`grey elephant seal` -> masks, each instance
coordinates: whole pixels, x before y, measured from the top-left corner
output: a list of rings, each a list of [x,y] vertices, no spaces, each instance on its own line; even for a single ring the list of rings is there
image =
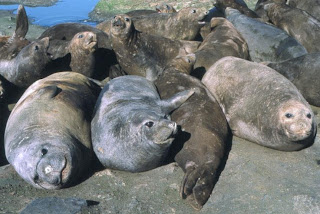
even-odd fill
[[[291,81],[299,90],[303,96],[308,102],[309,104],[320,107],[320,77],[319,73],[320,65],[320,52],[316,52],[318,53],[313,53],[304,55],[296,58],[281,62],[275,63],[267,63],[266,65],[277,71],[283,75]]]
[[[169,119],[169,113],[178,107],[190,97],[195,92],[191,90],[184,91],[166,100],[160,100],[160,97],[153,83],[143,77],[132,75],[128,75],[111,79],[102,90],[96,104],[94,115],[91,123],[93,150],[104,167],[133,172],[138,172],[152,169],[160,165],[165,159],[171,144],[177,131],[177,124]]]
[[[28,18],[25,10],[23,5],[19,5],[17,12],[16,23],[16,28],[12,36],[4,36],[0,37],[0,59],[4,59],[9,60],[17,56],[17,55],[21,50],[22,49],[30,43],[25,37],[28,31]]]
[[[226,8],[226,17],[234,26],[240,33],[246,41],[248,45],[249,50],[249,54],[252,61],[259,62],[265,61],[276,62],[285,60],[297,57],[303,55],[307,53],[307,51],[297,40],[290,36],[284,31],[278,28],[255,19],[246,16],[242,14],[237,10],[230,8]]]
[[[264,6],[264,8],[267,12],[267,14],[272,23],[285,31],[293,37],[303,45],[309,53],[320,52],[320,21],[316,19],[304,11],[296,8],[293,8],[285,4],[280,4],[272,3]]]
[[[5,132],[5,150],[6,156],[9,162],[23,179],[35,187],[46,189],[59,189],[68,186],[77,181],[89,169],[91,157],[93,153],[92,148],[90,130],[90,123],[93,109],[97,98],[101,88],[92,83],[84,76],[80,74],[72,72],[60,72],[52,75],[38,81],[31,85],[25,92],[12,111],[8,120]]]
[[[197,49],[200,43],[193,41],[187,41],[173,40],[159,36],[151,35],[137,31],[132,20],[128,15],[122,14],[115,16],[112,21],[111,35],[112,47],[116,54],[119,63],[121,67],[127,74],[143,76],[146,76],[147,71],[151,71],[149,79],[155,79],[160,74],[167,63],[178,55],[182,51],[186,53],[191,53]]]
[[[0,59],[0,75],[1,75],[10,82],[19,87],[27,87],[37,80],[43,77],[42,73],[44,72],[46,66],[51,60],[51,55],[47,52],[49,45],[49,37],[44,38],[33,42],[23,48],[16,57],[10,60]]]
[[[171,114],[172,120],[182,127],[182,131],[176,138],[172,145],[184,143],[182,148],[175,157],[175,160],[183,170],[186,175],[183,177],[180,189],[180,195],[188,200],[195,209],[200,209],[206,203],[212,192],[217,174],[217,169],[220,164],[221,160],[225,153],[225,148],[227,139],[230,134],[226,119],[219,105],[215,99],[206,88],[198,79],[187,74],[194,63],[194,58],[191,54],[190,56],[179,56],[170,62],[163,72],[154,83],[157,87],[161,97],[164,99],[170,98],[175,94],[189,88],[195,88],[195,93],[183,104]]]
[[[296,87],[286,78],[272,69],[264,65],[233,57],[225,57],[214,64],[203,77],[202,82],[215,97],[219,103],[225,114],[231,129],[234,135],[258,144],[278,150],[289,151],[299,150],[311,145],[314,141],[317,128],[313,111]]]
[[[199,47],[195,52],[196,57],[196,61],[194,66],[194,70],[191,75],[198,77],[197,78],[201,79],[204,73],[217,61],[225,56],[233,56],[241,58],[248,59],[249,55],[248,47],[247,43],[241,35],[232,24],[227,19],[220,17],[216,17],[211,19],[210,26],[211,24],[211,31],[206,37]]]
[[[305,11],[309,14],[316,18],[318,20],[320,20],[320,2],[317,0],[312,1],[304,0],[287,0],[287,4],[292,7],[298,8]]]

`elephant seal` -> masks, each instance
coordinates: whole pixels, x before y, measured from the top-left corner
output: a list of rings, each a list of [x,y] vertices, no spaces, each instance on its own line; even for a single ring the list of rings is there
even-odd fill
[[[171,144],[177,131],[177,124],[169,119],[169,113],[178,107],[190,97],[195,92],[192,90],[187,90],[175,95],[167,100],[161,100],[156,88],[152,82],[143,77],[132,75],[129,75],[115,78],[109,81],[102,90],[97,101],[91,124],[93,150],[104,167],[133,172],[139,172],[152,169],[160,165],[165,159]]]
[[[287,0],[287,4],[292,7],[293,7],[306,11],[306,12],[314,17],[318,20],[320,20],[320,2],[317,0],[313,1],[301,0]]]
[[[91,141],[90,128],[90,123],[93,110],[96,100],[101,89],[96,85],[89,81],[88,78],[80,74],[72,72],[61,72],[49,76],[43,79],[37,81],[27,89],[13,109],[8,120],[5,132],[5,150],[6,156],[9,162],[23,179],[35,187],[46,189],[59,189],[71,185],[78,180],[89,168],[92,154],[93,154]]]
[[[286,0],[258,0],[255,6],[254,12],[255,10],[255,12],[263,22],[270,22],[270,20],[264,8],[265,5],[271,3],[285,3],[288,1]]]
[[[227,139],[231,134],[229,131],[226,119],[219,105],[215,99],[206,88],[198,79],[187,74],[194,63],[194,57],[191,55],[187,56],[179,56],[169,63],[162,74],[154,82],[157,87],[162,99],[166,99],[171,97],[175,94],[189,88],[195,88],[195,93],[183,104],[177,109],[172,112],[171,116],[172,120],[182,127],[182,132],[178,135],[173,143],[173,147],[178,144],[184,144],[182,148],[175,157],[175,160],[185,173],[180,189],[180,195],[188,200],[195,209],[200,209],[206,203],[212,192],[217,174],[217,169],[221,161],[225,154],[225,148]]]
[[[0,75],[1,75],[10,82],[19,87],[27,87],[37,80],[43,77],[42,73],[44,72],[45,67],[51,60],[51,58],[47,51],[49,46],[49,37],[44,38],[33,42],[23,48],[16,57],[10,60],[3,60],[5,59],[0,60]]]
[[[195,52],[196,60],[192,74],[194,76],[201,79],[205,72],[217,61],[225,56],[233,56],[241,58],[248,59],[249,57],[248,47],[246,42],[241,35],[235,28],[227,19],[220,17],[216,17],[211,19],[211,33],[208,35]]]
[[[65,40],[69,41],[73,39],[75,34],[82,32],[89,31],[95,33],[97,36],[97,40],[99,45],[98,48],[112,49],[111,46],[111,42],[108,34],[97,28],[92,26],[78,23],[63,23],[51,27],[46,30],[42,33],[38,39],[41,39],[45,37],[49,37],[51,41],[52,40]]]
[[[242,0],[213,0],[213,5],[217,8],[219,8],[219,10],[224,12],[224,10],[228,7],[230,7],[236,9],[243,14],[249,17],[254,18],[258,18],[258,16],[255,12],[248,8],[247,4]]]
[[[230,21],[243,37],[246,41],[248,45],[249,50],[249,54],[252,61],[259,62],[267,61],[274,62],[282,61],[293,58],[303,55],[307,53],[307,51],[297,40],[290,36],[284,31],[278,28],[255,19],[249,17],[240,13],[238,10],[230,8],[226,8],[226,18]]]
[[[300,150],[309,146],[314,142],[317,128],[313,111],[296,87],[286,78],[274,70],[264,65],[233,57],[225,57],[218,61],[207,71],[202,80],[203,83],[218,101],[225,114],[230,127],[234,135],[258,144],[274,149],[286,151],[293,151]]]
[[[320,21],[316,19],[304,11],[296,8],[293,8],[285,4],[280,4],[272,3],[264,6],[264,7],[271,22],[288,33],[303,45],[309,53],[320,52]]]
[[[319,72],[320,68],[320,52],[316,52],[318,53],[313,53],[304,55],[296,58],[281,62],[273,63],[267,63],[266,65],[277,71],[283,75],[291,81],[299,90],[303,96],[308,102],[310,104],[315,106],[320,107],[320,84],[319,86],[320,78]]]
[[[186,54],[191,53],[197,49],[200,43],[198,42],[174,40],[159,36],[151,35],[137,31],[134,26],[132,19],[127,15],[121,14],[115,16],[112,21],[111,35],[112,47],[116,54],[119,63],[121,67],[127,74],[143,76],[146,76],[147,71],[151,71],[148,78],[155,79],[161,72],[167,63],[178,55],[183,50]]]
[[[26,46],[30,43],[25,37],[28,31],[28,18],[25,10],[23,6],[24,5],[19,5],[17,13],[16,22],[16,27],[15,31],[11,37],[6,36],[2,37],[0,37],[0,60],[3,59],[10,60],[15,57],[16,57],[19,52]]]

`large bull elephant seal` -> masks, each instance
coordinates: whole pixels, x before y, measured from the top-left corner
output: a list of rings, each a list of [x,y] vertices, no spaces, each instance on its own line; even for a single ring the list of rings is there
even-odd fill
[[[226,17],[235,27],[240,33],[246,41],[248,45],[249,50],[249,54],[252,61],[259,62],[265,61],[276,62],[285,60],[297,57],[303,55],[307,53],[307,51],[297,40],[290,36],[284,31],[276,27],[259,21],[242,14],[238,10],[230,8],[225,9]]]
[[[93,149],[99,160],[105,167],[132,172],[137,172],[149,170],[161,165],[168,153],[168,150],[177,132],[177,124],[169,119],[169,113],[178,107],[190,97],[195,92],[192,90],[187,90],[173,96],[166,100],[160,100],[160,97],[153,83],[143,77],[132,75],[128,75],[115,78],[108,82],[101,92],[96,105],[93,119],[91,124]]]
[[[303,96],[309,103],[309,104],[314,105],[320,107],[320,77],[319,73],[320,69],[320,52],[316,52],[318,53],[313,53],[304,55],[296,58],[281,62],[267,63],[266,65],[272,68],[280,73],[290,80],[299,90]]]
[[[273,24],[287,32],[287,33],[293,37],[303,45],[309,53],[320,52],[320,21],[316,19],[303,10],[297,8],[293,8],[285,4],[270,3],[264,6],[264,8],[267,12],[269,18]]]
[[[47,189],[59,189],[71,185],[79,179],[89,168],[92,155],[93,154],[91,141],[90,128],[91,117],[96,100],[100,91],[99,87],[88,80],[88,78],[80,74],[72,72],[60,72],[37,81],[28,88],[18,102],[12,111],[7,123],[5,134],[5,152],[8,160],[23,179],[35,187]]]
[[[172,120],[182,127],[183,132],[179,134],[173,143],[173,147],[179,146],[183,143],[183,148],[175,155],[175,160],[185,173],[180,189],[180,193],[182,197],[187,199],[195,209],[200,209],[206,203],[212,192],[217,174],[217,170],[222,158],[224,157],[226,144],[227,140],[230,135],[226,119],[219,105],[214,98],[202,83],[198,79],[187,74],[194,61],[193,56],[180,56],[171,61],[163,72],[154,83],[157,87],[162,98],[166,99],[177,93],[189,88],[196,88],[195,93],[183,104],[171,114]]]
[[[218,61],[207,71],[202,80],[208,89],[215,97],[224,111],[230,127],[234,135],[239,137],[264,146],[279,150],[290,151],[300,150],[309,146],[314,142],[317,128],[313,111],[295,86],[286,78],[272,69],[264,65],[233,57],[225,57]]]

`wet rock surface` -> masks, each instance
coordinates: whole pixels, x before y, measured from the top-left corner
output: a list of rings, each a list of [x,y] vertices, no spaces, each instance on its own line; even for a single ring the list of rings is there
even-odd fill
[[[241,139],[234,137],[227,161],[209,200],[200,211],[195,211],[188,203],[179,197],[179,189],[183,174],[182,170],[174,163],[157,168],[153,170],[141,173],[131,173],[107,169],[95,172],[77,185],[65,189],[53,191],[36,189],[21,179],[10,165],[2,166],[0,170],[0,198],[1,204],[0,213],[19,213],[35,199],[48,197],[69,198],[79,198],[83,200],[96,202],[83,209],[80,213],[209,213],[237,213],[242,214],[253,213],[272,213],[315,214],[320,212],[320,198],[319,194],[320,188],[320,137],[318,133],[315,143],[309,148],[296,152],[283,152],[269,149]],[[313,108],[319,124],[319,116],[320,108]]]

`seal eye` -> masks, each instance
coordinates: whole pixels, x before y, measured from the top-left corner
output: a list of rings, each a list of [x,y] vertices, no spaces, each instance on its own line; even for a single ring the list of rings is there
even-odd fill
[[[83,38],[83,34],[81,34],[77,37],[79,38]]]
[[[129,18],[125,18],[125,21],[129,22],[131,20]]]
[[[41,153],[43,157],[46,153],[47,155],[48,150],[46,149],[42,149],[41,152]]]
[[[40,49],[39,48],[37,45],[34,47],[34,51],[35,49],[36,51]]]
[[[192,10],[191,13],[196,13],[196,10]]]
[[[307,116],[310,120],[311,118],[311,114],[309,113],[308,112]]]
[[[294,115],[290,113],[286,113],[285,116],[288,118],[292,118],[293,116]]]
[[[146,122],[145,125],[150,128],[155,124],[151,121],[148,122]]]

